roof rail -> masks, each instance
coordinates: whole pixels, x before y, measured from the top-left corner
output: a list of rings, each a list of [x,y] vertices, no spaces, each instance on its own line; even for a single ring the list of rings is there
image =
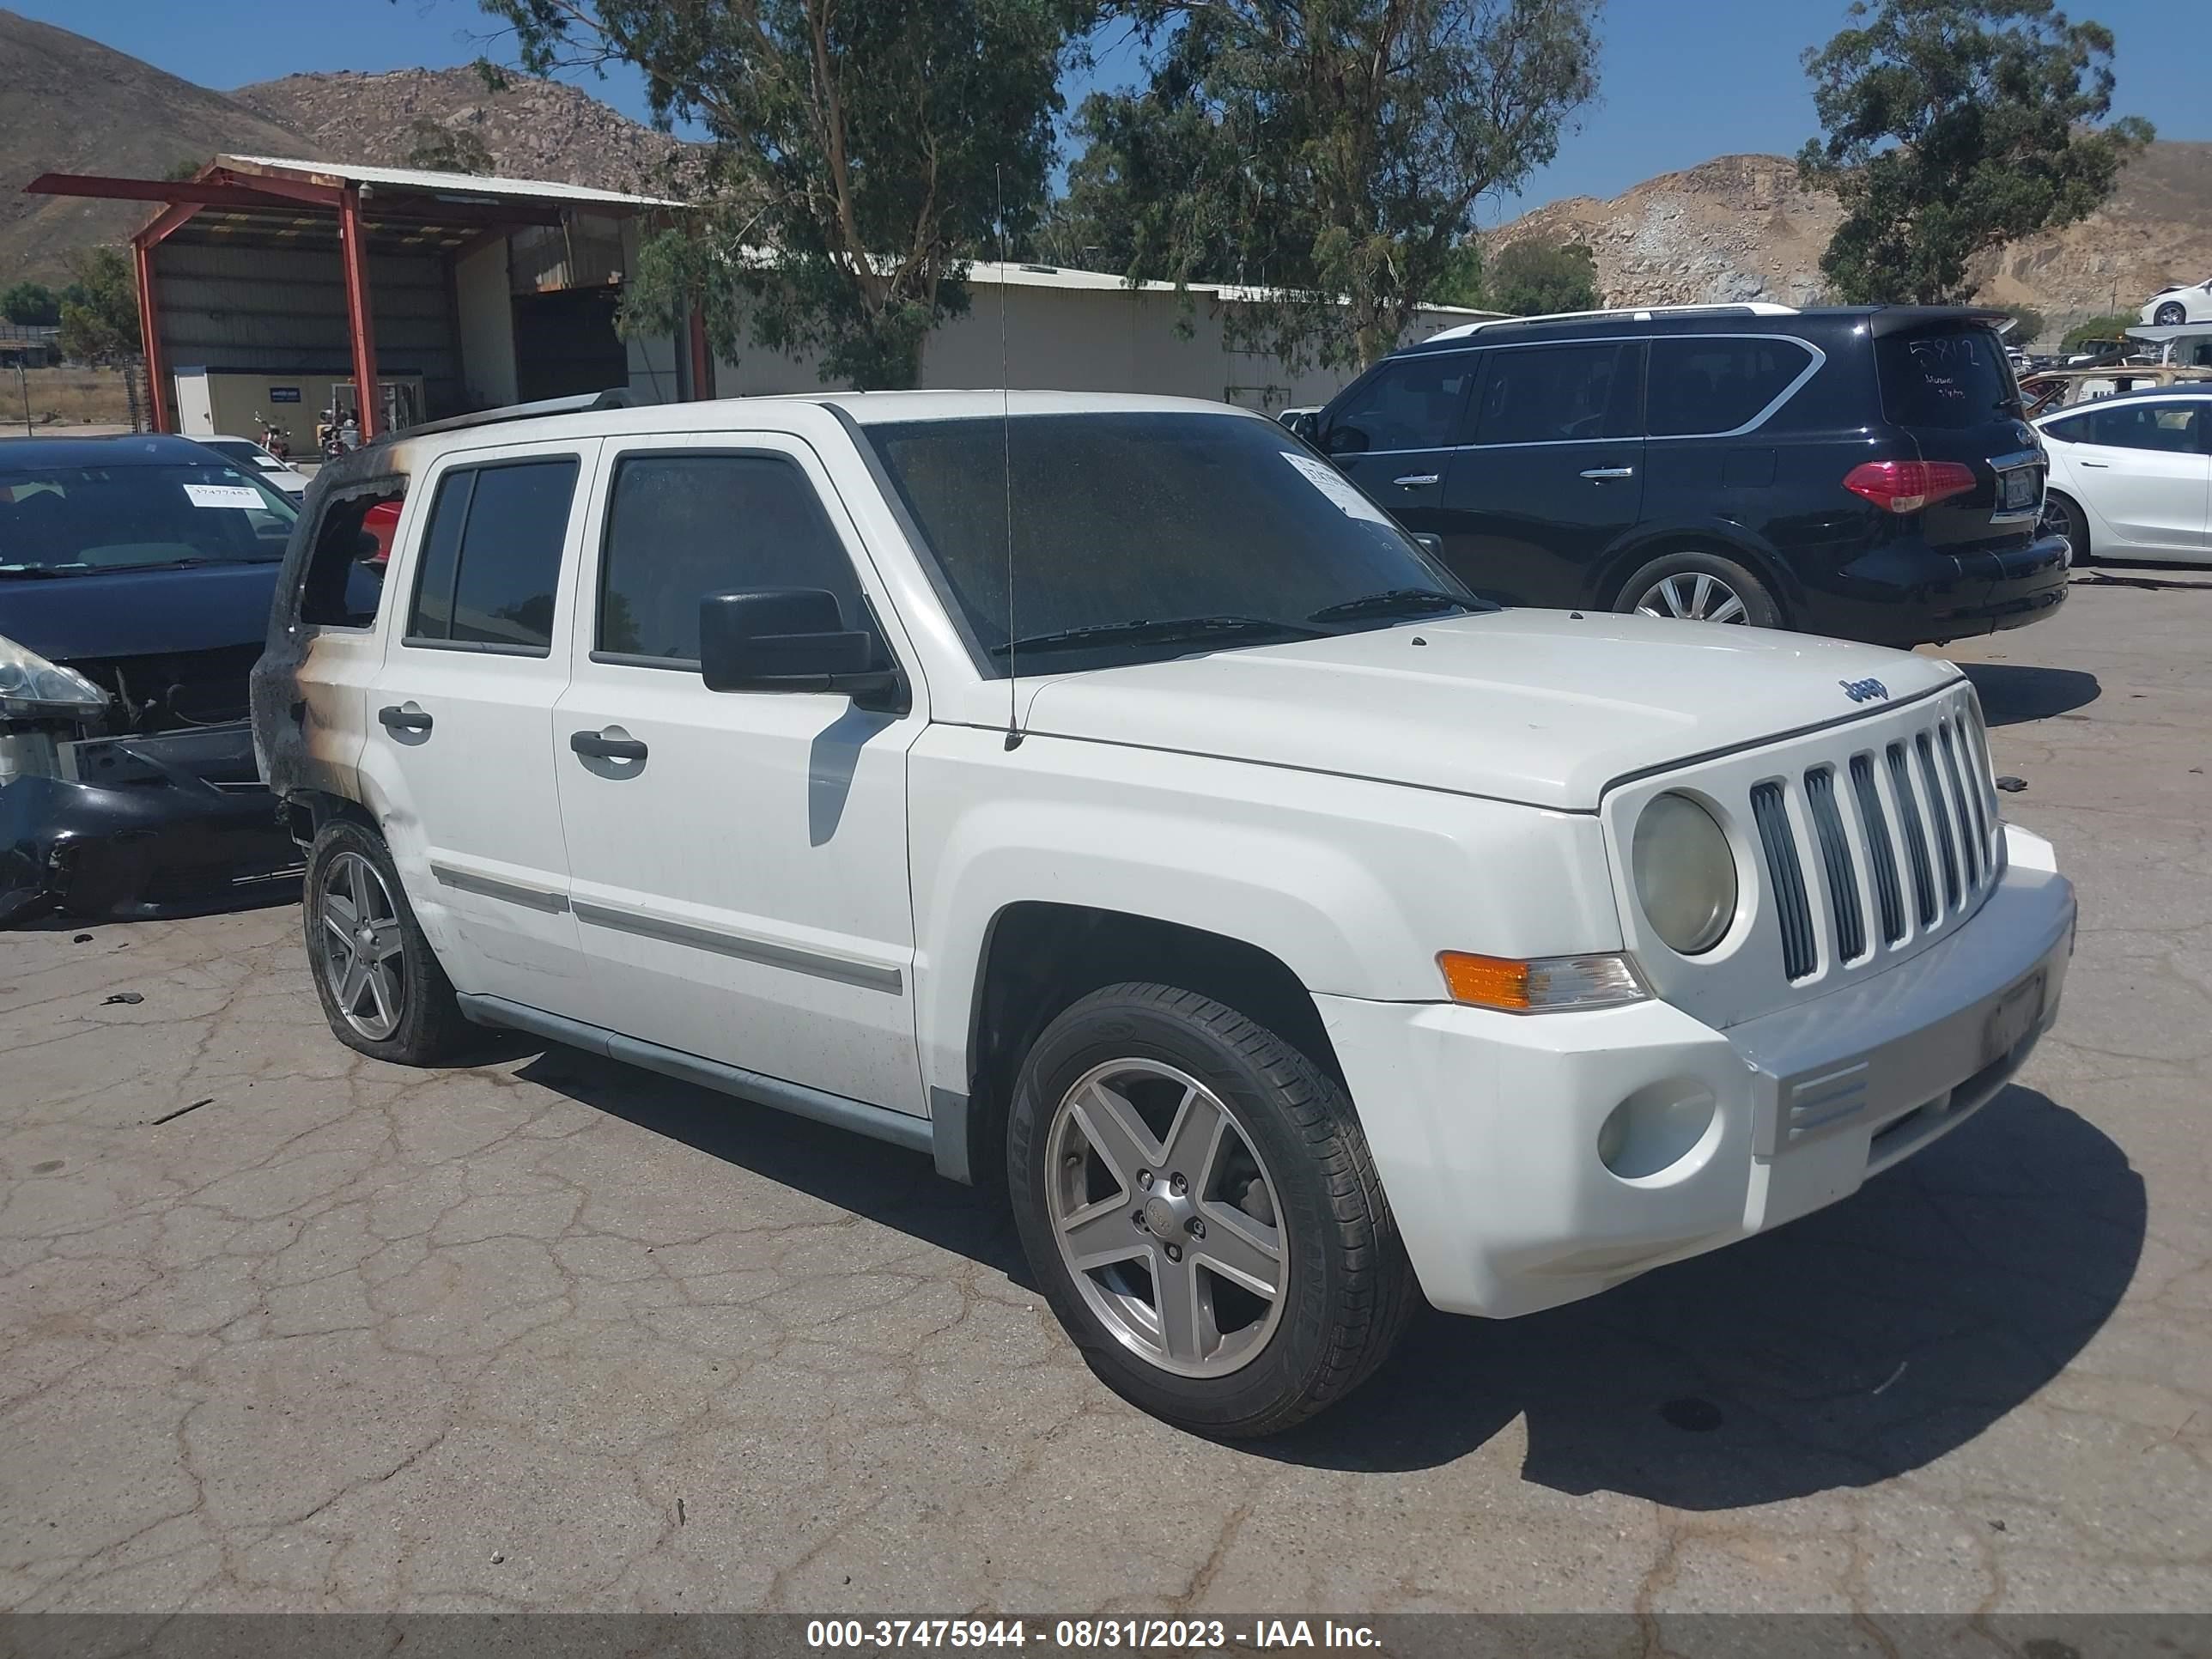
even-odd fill
[[[1753,302],[1706,303],[1625,307],[1492,319],[1459,325],[1429,336],[1421,343],[1465,337],[1487,329],[1556,321],[1615,319],[1648,320],[1658,316],[1691,314],[1748,316],[1797,315],[1796,307],[1769,302]]]
[[[546,416],[637,407],[637,401],[628,388],[617,387],[597,392],[573,395],[496,408],[410,426],[398,432],[380,434],[380,441],[453,431]]]

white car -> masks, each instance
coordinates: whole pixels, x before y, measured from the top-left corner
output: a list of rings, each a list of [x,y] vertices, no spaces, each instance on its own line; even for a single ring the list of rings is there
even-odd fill
[[[2212,322],[2212,278],[2194,285],[2170,285],[2158,291],[2141,309],[2138,319],[2142,325],[2167,326],[2201,322]]]
[[[297,501],[303,501],[310,479],[283,459],[251,439],[223,434],[195,439],[203,447],[215,450],[241,468],[250,469],[250,474]]]
[[[2065,409],[2036,421],[2050,460],[2045,501],[2046,523],[2072,543],[2075,562],[2092,557],[2166,562],[2212,562],[2212,385],[2201,390],[2163,389],[2124,393]]]
[[[450,1059],[473,1021],[571,1045],[913,1148],[951,1178],[1006,1187],[1036,1282],[1105,1382],[1166,1419],[1223,1436],[1279,1431],[1344,1396],[1382,1361],[1415,1304],[1503,1317],[1566,1303],[1829,1206],[1954,1128],[2004,1088],[2058,1010],[2075,908],[2046,842],[2001,821],[1973,687],[1947,661],[1836,641],[1674,620],[1489,607],[1277,422],[1219,404],[1158,398],[996,392],[823,395],[463,421],[337,459],[289,556],[253,693],[258,756],[309,854],[303,922],[313,981],[338,1040],[387,1062]],[[365,516],[399,501],[381,599],[349,599]]]

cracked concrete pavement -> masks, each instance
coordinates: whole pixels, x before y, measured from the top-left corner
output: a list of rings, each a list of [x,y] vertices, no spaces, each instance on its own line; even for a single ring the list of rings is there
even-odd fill
[[[2017,1085],[1946,1142],[1818,1217],[1570,1309],[1500,1325],[1423,1315],[1389,1369],[1346,1406],[1287,1439],[1247,1449],[1206,1444],[1137,1414],[1091,1378],[1029,1283],[1007,1223],[916,1157],[562,1050],[509,1046],[472,1069],[416,1073],[354,1057],[322,1025],[289,908],[173,923],[55,928],[0,936],[0,1604],[16,1610],[600,1608],[1070,1612],[1843,1609],[1940,1612],[2212,1609],[2212,1143],[2203,1118],[2212,1067],[2212,577],[2086,572],[2060,618],[2024,633],[1961,647],[1990,710],[1998,769],[2028,780],[2008,811],[2053,839],[2082,896],[2082,933],[2061,1023]]]

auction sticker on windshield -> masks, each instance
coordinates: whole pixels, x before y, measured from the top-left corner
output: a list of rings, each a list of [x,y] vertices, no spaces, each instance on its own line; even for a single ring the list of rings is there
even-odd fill
[[[1389,519],[1333,467],[1316,459],[1284,451],[1281,457],[1349,517],[1389,525]]]
[[[204,508],[240,508],[252,510],[263,509],[268,505],[259,492],[249,486],[237,485],[214,485],[187,483],[181,485],[193,506]]]

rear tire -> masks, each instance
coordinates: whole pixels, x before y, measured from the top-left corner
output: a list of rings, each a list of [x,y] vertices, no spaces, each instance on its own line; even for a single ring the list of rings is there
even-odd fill
[[[1710,552],[1686,550],[1661,556],[1632,574],[1613,599],[1614,611],[1772,629],[1785,626],[1780,605],[1762,580],[1741,564]]]
[[[2047,530],[2065,537],[2072,548],[2071,562],[2076,566],[2086,562],[2090,556],[2090,538],[2085,514],[2078,504],[2063,493],[2047,490],[2043,515],[2043,526]]]
[[[1413,1308],[1418,1290],[1351,1102],[1333,1079],[1285,1040],[1218,1001],[1163,984],[1120,984],[1091,994],[1062,1012],[1042,1032],[1023,1062],[1010,1118],[1006,1164],[1017,1224],[1031,1269],[1058,1316],[1100,1380],[1143,1411],[1201,1434],[1253,1438],[1288,1430],[1347,1395],[1389,1356]]]
[[[461,1014],[454,990],[412,912],[388,850],[375,832],[353,819],[333,819],[319,831],[307,860],[302,909],[305,940],[315,988],[334,1035],[349,1047],[378,1060],[419,1067],[438,1064],[459,1055],[472,1039],[474,1029]]]

